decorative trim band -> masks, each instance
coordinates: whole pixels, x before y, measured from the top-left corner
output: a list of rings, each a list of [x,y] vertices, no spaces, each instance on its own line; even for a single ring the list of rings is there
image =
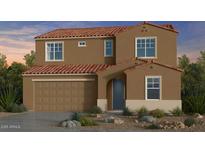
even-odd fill
[[[33,82],[48,82],[46,81],[53,82],[58,81],[59,82],[72,81],[95,81],[95,79],[32,79]]]

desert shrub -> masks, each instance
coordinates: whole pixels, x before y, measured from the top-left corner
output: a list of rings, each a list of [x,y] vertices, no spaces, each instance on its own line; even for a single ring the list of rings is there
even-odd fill
[[[146,127],[148,129],[160,129],[159,125],[155,124],[152,124]]]
[[[162,118],[165,114],[165,112],[164,111],[159,109],[154,109],[156,110],[152,110],[150,113],[153,117],[160,118]]]
[[[72,120],[80,121],[81,116],[80,113],[75,112],[72,117]]]
[[[183,97],[182,101],[183,109],[185,113],[197,113],[204,114],[205,112],[205,95],[201,95],[197,96],[189,96]]]
[[[95,106],[91,108],[88,112],[92,114],[101,114],[102,112],[101,108],[97,107],[99,106]]]
[[[183,115],[183,111],[178,107],[175,108],[169,112],[171,113],[175,116],[179,116]]]
[[[7,111],[15,104],[18,104],[20,99],[17,95],[16,92],[16,91],[13,87],[9,86],[10,87],[2,88],[0,90],[0,106]]]
[[[149,113],[147,109],[148,108],[142,107],[136,112],[138,112],[138,116],[141,117],[149,115]]]
[[[81,117],[80,120],[81,126],[95,126],[98,124],[93,120],[85,117]]]
[[[133,115],[131,111],[130,112],[129,107],[128,109],[127,107],[123,109],[123,115],[126,116],[132,116]]]
[[[18,105],[19,104],[14,104],[8,108],[7,109],[8,112],[19,113],[19,112],[23,112],[27,111],[26,107],[22,104]]]
[[[188,118],[184,120],[184,124],[189,127],[190,127],[195,124],[196,124],[196,120],[193,118]]]
[[[3,107],[0,106],[0,112],[4,112],[5,111]]]

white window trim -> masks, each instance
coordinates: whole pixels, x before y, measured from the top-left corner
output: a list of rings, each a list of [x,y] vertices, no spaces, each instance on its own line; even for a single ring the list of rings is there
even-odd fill
[[[78,47],[86,47],[87,46],[86,41],[78,41]],[[86,44],[82,45],[79,43],[81,43],[84,42]]]
[[[113,44],[113,40],[111,39],[107,39],[105,40],[104,41],[104,57],[113,57],[113,47],[114,49]],[[111,41],[112,43],[112,55],[106,55],[106,41]]]
[[[135,57],[143,59],[156,59],[157,57],[157,37],[155,36],[151,36],[149,37],[136,37],[135,40]],[[137,40],[140,39],[153,39],[154,37],[155,41],[155,56],[153,57],[146,57],[146,43],[145,46],[145,57],[138,57],[137,52]]]
[[[162,99],[162,77],[160,76],[145,76],[145,100],[152,101],[157,101]],[[160,80],[160,98],[158,99],[148,99],[147,96],[148,96],[147,93],[147,78],[159,78]]]
[[[48,62],[59,62],[64,61],[64,42],[62,41],[47,41],[49,42],[45,42],[45,61]],[[47,44],[50,43],[62,43],[62,60],[54,60],[56,59],[52,60],[49,60],[47,56]],[[54,56],[55,58],[55,53]]]

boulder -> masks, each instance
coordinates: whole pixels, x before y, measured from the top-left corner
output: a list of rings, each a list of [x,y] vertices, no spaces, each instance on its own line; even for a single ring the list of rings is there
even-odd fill
[[[156,122],[156,118],[155,118],[152,116],[144,116],[140,118],[140,122],[141,121],[152,123]]]
[[[69,120],[71,121],[67,121],[67,128],[71,128],[76,127],[76,125],[73,121]]]
[[[203,119],[203,116],[201,114],[197,113],[195,113],[194,117],[198,119]]]
[[[102,118],[102,114],[97,114],[96,117],[98,118]]]
[[[112,116],[108,117],[106,117],[105,120],[106,123],[114,123],[115,118]]]
[[[117,119],[114,119],[114,124],[123,124],[125,122],[121,119],[119,118],[115,118]]]
[[[74,124],[75,122],[76,127],[80,127],[81,125],[81,123],[79,121],[73,120]]]
[[[182,129],[186,127],[184,123],[182,122],[178,122],[178,128],[182,128]]]
[[[70,120],[65,120],[61,122],[60,125],[62,127],[73,128],[82,126],[81,125],[81,123],[79,121],[73,120],[74,121]]]
[[[67,127],[67,121],[62,121],[64,122],[61,122],[60,126],[63,127]]]
[[[140,122],[136,119],[135,118],[135,123],[138,124]]]

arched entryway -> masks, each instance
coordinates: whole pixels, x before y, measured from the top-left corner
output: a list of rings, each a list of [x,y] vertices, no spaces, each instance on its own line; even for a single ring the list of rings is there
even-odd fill
[[[125,80],[124,76],[121,77],[112,79],[108,82],[107,87],[107,96],[108,106],[108,110],[123,110],[125,106],[125,99],[126,95],[125,97],[126,92],[124,91],[126,91],[125,84]]]

